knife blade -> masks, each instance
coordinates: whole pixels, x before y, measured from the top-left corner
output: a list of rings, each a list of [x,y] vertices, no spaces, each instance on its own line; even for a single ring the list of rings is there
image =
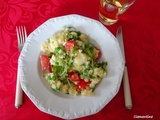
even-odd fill
[[[124,93],[125,107],[128,109],[132,109],[132,102],[130,88],[129,82],[128,73],[126,62],[124,48],[123,38],[122,27],[120,26],[117,31],[116,35],[119,45],[121,49],[122,53],[125,63],[125,67],[123,75],[123,85]]]

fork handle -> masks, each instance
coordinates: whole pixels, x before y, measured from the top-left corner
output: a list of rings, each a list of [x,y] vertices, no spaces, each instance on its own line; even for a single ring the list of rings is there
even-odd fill
[[[17,73],[17,78],[16,89],[15,102],[15,107],[18,108],[22,105],[23,97],[23,92],[21,87],[19,73],[19,69]]]

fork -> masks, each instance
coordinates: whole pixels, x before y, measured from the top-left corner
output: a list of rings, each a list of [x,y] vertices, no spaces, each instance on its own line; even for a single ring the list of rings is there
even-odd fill
[[[16,31],[18,42],[18,47],[19,51],[21,51],[25,42],[25,41],[27,37],[26,29],[25,26],[16,26]],[[17,71],[17,79],[16,88],[15,103],[15,107],[18,108],[22,105],[23,97],[23,93],[20,83],[19,72],[19,68]]]

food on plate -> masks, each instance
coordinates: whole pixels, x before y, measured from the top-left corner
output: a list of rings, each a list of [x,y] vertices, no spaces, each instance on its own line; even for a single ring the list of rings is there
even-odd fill
[[[45,78],[48,82],[53,90],[57,92],[61,91],[61,92],[72,95],[77,95],[90,96],[94,95],[94,91],[97,85],[102,79],[106,77],[107,73],[107,62],[101,62],[99,61],[102,55],[102,53],[100,49],[89,42],[89,37],[85,34],[79,31],[78,31],[73,27],[64,27],[62,30],[56,33],[47,40],[41,45],[41,50],[44,52],[40,57],[42,71],[44,71],[44,76]]]

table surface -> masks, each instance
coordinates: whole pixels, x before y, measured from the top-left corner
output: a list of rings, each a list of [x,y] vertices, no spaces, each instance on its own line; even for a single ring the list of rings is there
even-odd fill
[[[124,101],[123,86],[121,85],[120,89],[116,96],[99,112],[95,114],[85,117],[77,119],[80,120],[86,120],[90,119],[95,120],[130,120],[134,119],[151,117],[153,117],[149,119],[160,120],[160,51],[160,19],[159,0],[141,0],[137,0],[120,18],[120,20],[115,24],[111,26],[105,26],[115,35],[116,31],[119,26],[123,26],[124,39],[124,43],[128,68],[129,79],[130,85],[133,104],[133,110],[127,110],[124,106]],[[1,0],[0,3],[0,120],[27,120],[31,119],[42,120],[60,120],[62,119],[42,112],[36,107],[28,97],[24,93],[24,102],[20,109],[16,109],[14,105],[15,95],[15,91],[17,74],[18,58],[20,54],[18,50],[16,33],[15,30],[15,26],[24,25],[27,29],[27,34],[29,34],[37,28],[37,27],[50,18],[71,14],[77,14],[98,20],[99,0],[48,0],[44,2],[44,0]]]

